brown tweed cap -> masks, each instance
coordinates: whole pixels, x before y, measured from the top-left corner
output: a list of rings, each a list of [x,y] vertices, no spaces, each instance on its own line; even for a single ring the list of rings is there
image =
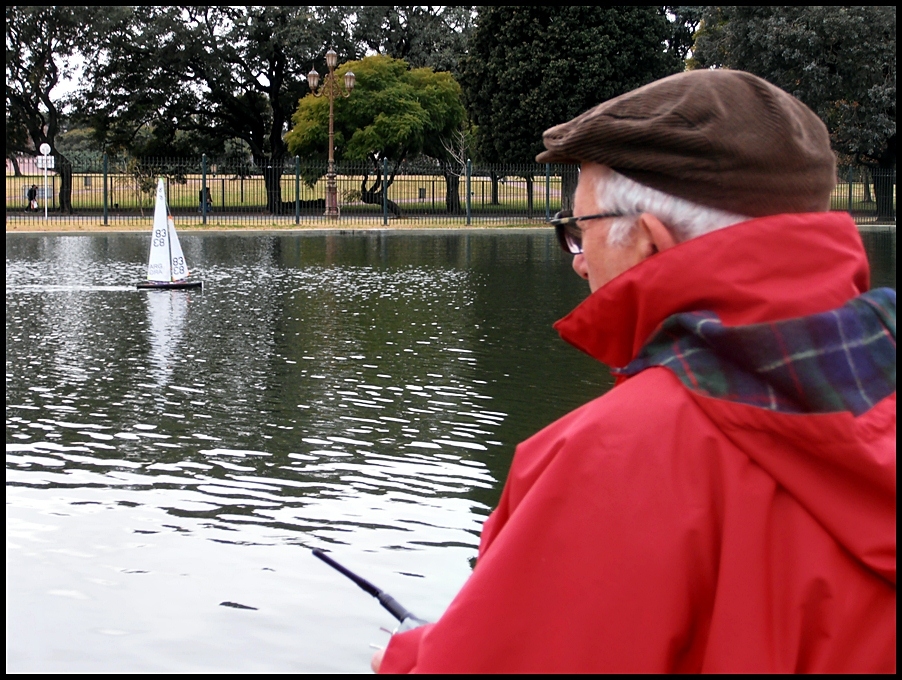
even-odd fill
[[[826,210],[836,181],[835,160],[826,126],[811,109],[794,97],[757,76],[737,70],[695,70],[669,76],[605,102],[563,124],[547,129],[542,139],[547,150],[535,157],[538,162],[578,163],[587,161],[603,164],[640,183],[701,204],[753,217],[775,214]]]

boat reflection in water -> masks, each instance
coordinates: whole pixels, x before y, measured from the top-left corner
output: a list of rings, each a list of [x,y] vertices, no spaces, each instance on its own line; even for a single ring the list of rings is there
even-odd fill
[[[190,295],[183,291],[175,290],[161,290],[154,294],[145,296],[147,311],[147,325],[150,344],[149,361],[150,367],[148,372],[157,387],[163,388],[170,382],[179,348],[180,341],[187,319]]]

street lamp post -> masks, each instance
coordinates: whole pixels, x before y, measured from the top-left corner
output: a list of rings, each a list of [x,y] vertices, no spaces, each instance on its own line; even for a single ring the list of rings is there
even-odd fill
[[[349,70],[344,76],[344,89],[340,88],[335,79],[334,71],[337,64],[337,53],[331,49],[326,54],[326,60],[328,72],[324,79],[322,87],[317,91],[320,75],[314,68],[308,74],[308,83],[314,96],[319,97],[327,95],[329,99],[329,134],[327,183],[325,216],[332,219],[338,219],[339,213],[337,195],[336,177],[334,167],[334,100],[336,96],[349,97],[355,85],[355,75]]]

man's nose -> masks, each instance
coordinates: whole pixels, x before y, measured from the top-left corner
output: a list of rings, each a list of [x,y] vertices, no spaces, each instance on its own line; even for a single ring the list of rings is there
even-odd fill
[[[588,270],[586,264],[584,255],[580,253],[573,256],[572,265],[575,272],[583,279],[588,280]]]

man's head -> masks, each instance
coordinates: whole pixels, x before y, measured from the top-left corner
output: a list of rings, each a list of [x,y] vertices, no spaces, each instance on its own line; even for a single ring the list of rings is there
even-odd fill
[[[707,232],[744,221],[748,217],[693,203],[639,184],[603,165],[587,162],[582,164],[573,203],[575,216],[591,216],[611,213],[623,216],[579,221],[583,251],[575,256],[572,264],[575,271],[589,282],[592,292],[651,255],[668,249],[676,244]]]
[[[753,75],[738,71],[690,71],[665,78],[603,103],[568,122],[545,131],[545,151],[537,156],[537,162],[578,162],[583,167],[574,202],[574,216],[618,211],[627,217],[582,223],[585,241],[584,254],[574,258],[574,267],[595,289],[648,255],[688,238],[753,217],[790,212],[827,211],[835,180],[835,161],[826,127],[808,107],[782,90]],[[650,229],[650,218],[662,226],[669,237],[662,241],[663,233]],[[602,242],[609,251],[602,253],[591,250]],[[594,255],[596,267],[588,266]]]

